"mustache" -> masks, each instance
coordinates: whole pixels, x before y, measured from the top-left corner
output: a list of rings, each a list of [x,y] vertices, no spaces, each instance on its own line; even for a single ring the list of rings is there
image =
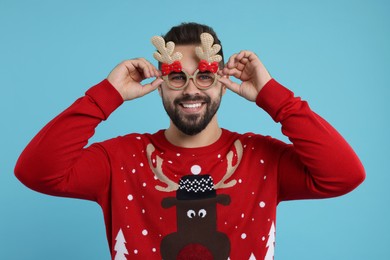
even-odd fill
[[[197,102],[210,103],[211,99],[211,98],[207,96],[191,95],[184,95],[186,96],[179,97],[174,100],[174,104],[177,105],[184,102],[190,102],[188,101]]]

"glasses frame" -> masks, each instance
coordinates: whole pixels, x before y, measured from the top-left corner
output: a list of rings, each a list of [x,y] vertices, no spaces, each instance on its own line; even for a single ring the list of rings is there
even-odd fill
[[[187,87],[189,83],[190,79],[192,79],[196,87],[201,90],[206,90],[211,88],[215,86],[219,77],[221,77],[216,73],[209,72],[215,75],[213,83],[210,86],[206,87],[199,86],[196,81],[196,77],[197,75],[200,71],[198,68],[194,73],[193,75],[188,74],[187,72],[183,70],[179,72],[183,72],[186,76],[186,80],[185,84],[181,87],[176,87],[172,86],[169,82],[169,75],[166,75],[162,76],[162,78],[169,88],[173,90],[181,90]],[[206,71],[201,71],[204,72]]]

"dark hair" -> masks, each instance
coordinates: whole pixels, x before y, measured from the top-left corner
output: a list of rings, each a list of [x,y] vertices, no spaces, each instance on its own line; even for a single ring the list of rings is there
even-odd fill
[[[180,25],[172,27],[163,37],[166,42],[171,41],[175,43],[175,45],[184,45],[199,44],[201,43],[200,38],[200,34],[206,32],[212,35],[214,39],[214,44],[221,44],[221,50],[217,53],[222,56],[222,60],[219,62],[219,66],[221,69],[224,65],[224,61],[221,41],[219,39],[214,30],[209,26],[192,22],[182,23]],[[159,62],[159,68],[161,65]]]

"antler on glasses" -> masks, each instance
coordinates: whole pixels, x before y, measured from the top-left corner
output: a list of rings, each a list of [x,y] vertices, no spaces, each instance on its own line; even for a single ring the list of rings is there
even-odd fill
[[[171,64],[176,61],[180,60],[182,57],[182,53],[178,52],[173,53],[175,45],[174,42],[170,41],[165,44],[165,39],[160,36],[155,36],[151,38],[151,40],[152,44],[156,47],[158,51],[154,52],[153,57],[157,60],[162,63]]]
[[[201,46],[197,47],[196,47],[195,51],[198,57],[202,60],[204,60],[210,63],[215,62],[219,62],[222,60],[222,56],[217,54],[221,49],[221,45],[217,44],[212,44],[214,43],[214,39],[212,35],[208,33],[202,33],[200,36],[201,42]]]

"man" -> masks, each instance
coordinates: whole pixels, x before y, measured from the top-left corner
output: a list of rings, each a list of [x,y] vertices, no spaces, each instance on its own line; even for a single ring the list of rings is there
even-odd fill
[[[343,195],[357,187],[365,178],[364,169],[353,150],[332,126],[312,111],[307,104],[273,79],[254,52],[242,51],[231,56],[225,65],[217,36],[210,27],[188,22],[172,28],[162,39],[156,37],[154,43],[158,50],[154,56],[159,60],[161,71],[144,58],[128,60],[121,63],[102,82],[91,88],[78,100],[41,130],[20,156],[15,169],[16,176],[28,187],[47,194],[92,200],[97,202],[103,210],[112,259],[273,259],[274,251],[276,208],[280,201],[299,199],[325,198]],[[169,128],[153,134],[130,134],[85,147],[95,128],[124,102],[141,97],[155,90],[159,91],[164,107],[170,118]],[[287,144],[273,138],[251,133],[241,134],[231,132],[219,126],[216,113],[226,88],[256,104],[282,125],[282,131],[293,143]],[[155,78],[150,84],[141,85],[145,78]],[[228,76],[236,77],[242,84],[232,82]]]

